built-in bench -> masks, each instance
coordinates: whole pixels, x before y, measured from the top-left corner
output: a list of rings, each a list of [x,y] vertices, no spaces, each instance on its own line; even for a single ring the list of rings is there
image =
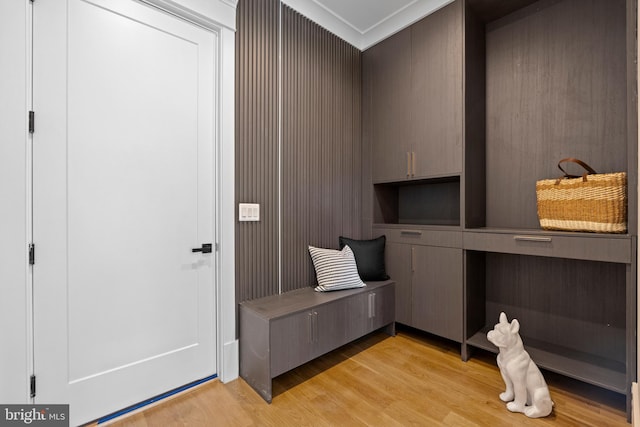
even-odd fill
[[[378,329],[384,328],[388,334],[395,335],[395,282],[389,281],[367,282],[367,287],[330,292],[316,292],[310,287],[241,303],[239,308],[240,342],[240,374],[269,404],[272,399],[272,379],[313,359]]]

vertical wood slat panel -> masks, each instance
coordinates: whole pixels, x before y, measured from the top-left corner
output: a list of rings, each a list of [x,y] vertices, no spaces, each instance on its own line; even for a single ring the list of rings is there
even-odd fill
[[[357,49],[318,26],[288,7],[283,5],[282,20],[283,93],[282,178],[282,243],[282,288],[286,291],[312,285],[316,279],[307,249],[308,245],[337,248],[339,235],[359,238],[361,231],[361,151],[362,147],[361,128],[361,53]]]
[[[238,3],[237,14],[236,51],[236,154],[235,196],[236,204],[244,202],[260,204],[260,222],[238,222],[236,229],[236,299],[240,301],[278,293],[278,77],[278,20],[279,2],[275,0],[243,0]]]
[[[275,0],[240,0],[237,11],[236,61],[236,203],[255,202],[261,205],[261,222],[239,223],[236,230],[236,298],[238,302],[278,293],[278,269],[282,266],[282,292],[311,285],[315,282],[314,270],[307,251],[308,245],[337,248],[339,235],[357,238],[361,236],[361,167],[361,52],[286,6],[282,5],[282,89],[278,85],[279,2]],[[280,259],[278,247],[279,233],[278,202],[280,198],[282,211],[282,255]],[[282,90],[282,118],[278,114],[278,91]],[[278,148],[278,127],[280,119],[282,127],[281,153]],[[278,161],[282,162],[282,177],[278,176]]]

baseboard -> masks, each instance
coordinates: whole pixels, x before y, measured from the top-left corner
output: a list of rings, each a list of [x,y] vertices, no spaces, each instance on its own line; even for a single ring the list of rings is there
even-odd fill
[[[181,396],[207,384],[211,381],[219,378],[215,375],[195,381],[191,383],[161,394],[157,396],[105,416],[95,421],[83,425],[83,427],[107,426],[159,405],[161,405],[173,399]]]
[[[637,382],[633,382],[632,385],[632,426],[640,426],[640,397],[638,394],[639,390]]]
[[[239,375],[239,340],[234,340],[223,345],[222,354],[222,361],[219,379],[220,377],[221,382],[226,383],[237,379]]]

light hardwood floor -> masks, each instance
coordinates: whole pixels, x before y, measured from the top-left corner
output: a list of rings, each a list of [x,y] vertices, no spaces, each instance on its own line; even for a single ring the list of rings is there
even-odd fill
[[[463,426],[594,426],[627,426],[623,396],[575,381],[544,371],[555,406],[551,416],[540,419],[528,419],[522,414],[510,413],[498,397],[504,386],[495,362],[495,355],[487,352],[478,352],[466,363],[461,361],[458,345],[412,330],[400,329],[395,337],[374,333],[274,379],[274,401],[269,405],[241,379],[225,384],[215,380],[153,407],[113,422],[111,426],[126,427],[163,426]]]

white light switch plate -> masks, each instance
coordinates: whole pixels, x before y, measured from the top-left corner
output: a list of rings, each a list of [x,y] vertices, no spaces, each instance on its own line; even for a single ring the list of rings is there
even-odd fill
[[[239,203],[239,221],[259,221],[259,204],[243,203]]]

